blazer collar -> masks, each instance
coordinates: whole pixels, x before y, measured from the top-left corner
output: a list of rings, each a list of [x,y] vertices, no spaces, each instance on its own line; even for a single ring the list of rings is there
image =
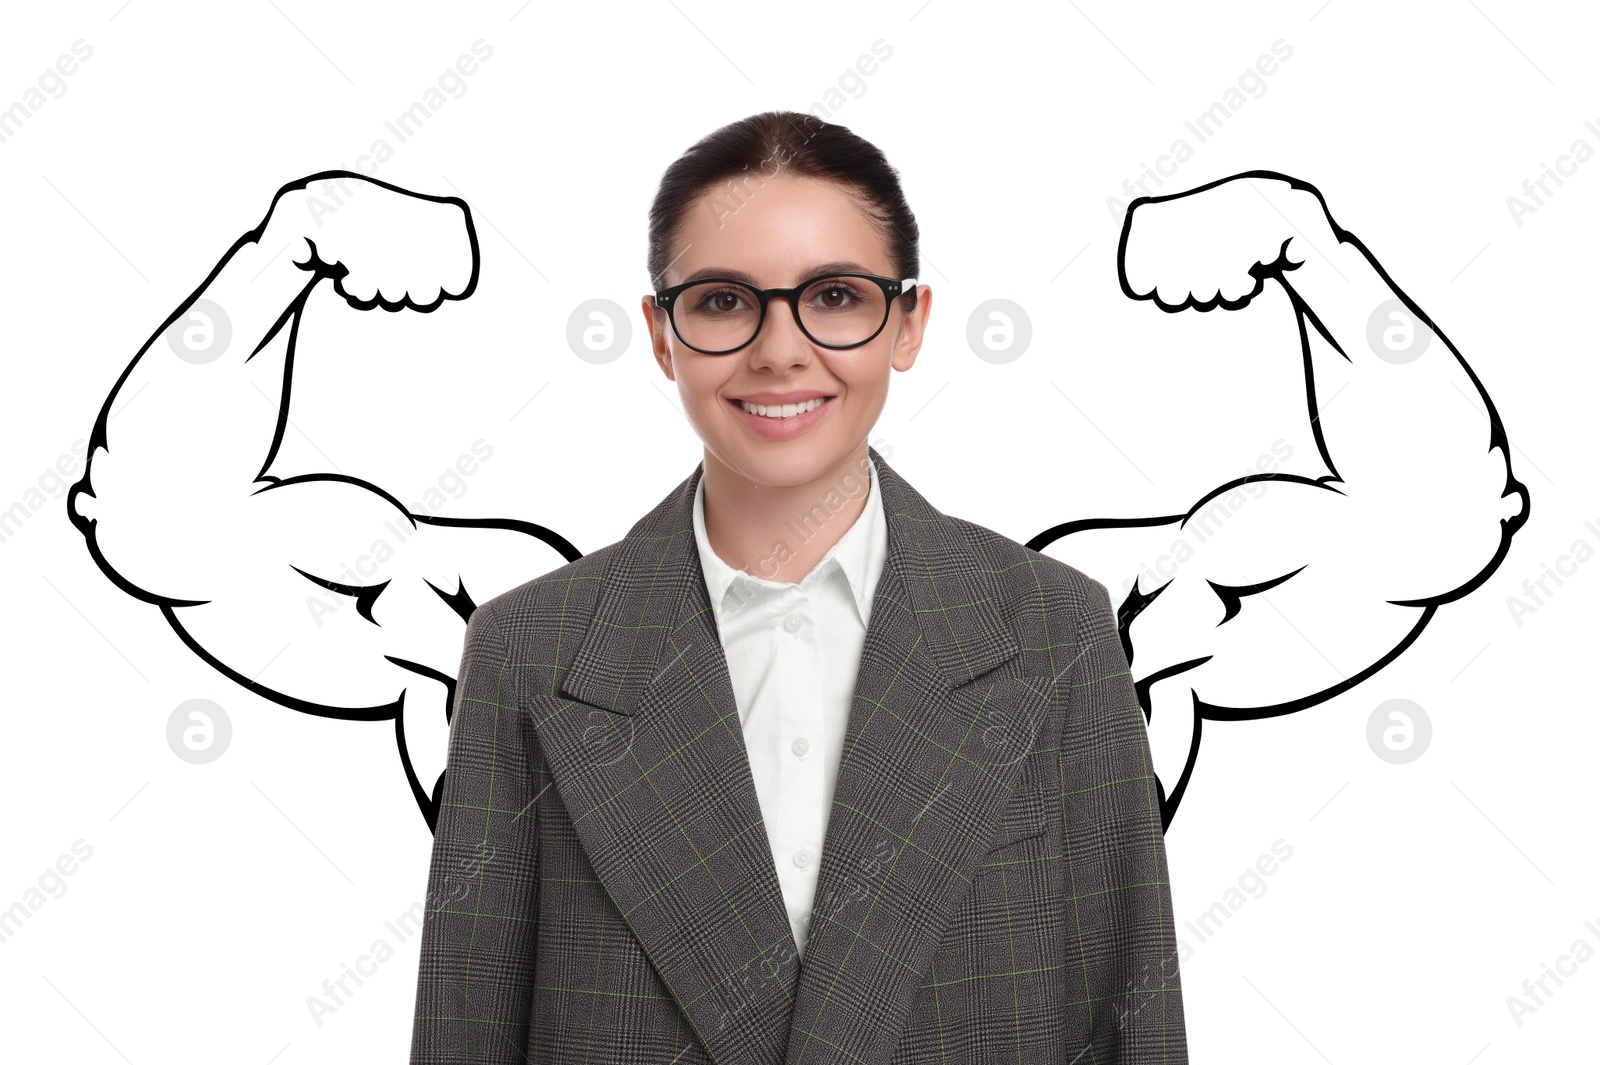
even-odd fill
[[[996,753],[991,732],[1015,727],[999,746],[1026,753],[1049,709],[1048,686],[1014,674],[1020,645],[1000,608],[998,582],[955,521],[935,509],[870,446],[888,529],[888,551],[874,593],[825,839],[805,957],[798,960],[745,748],[736,703],[694,540],[691,510],[703,462],[614,546],[583,641],[553,698],[533,707],[541,752],[596,877],[714,1060],[793,1065],[889,1059],[952,911],[963,896],[1006,806],[1021,758]]]

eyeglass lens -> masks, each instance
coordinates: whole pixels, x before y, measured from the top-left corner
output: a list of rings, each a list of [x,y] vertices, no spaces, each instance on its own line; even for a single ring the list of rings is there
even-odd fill
[[[885,293],[874,283],[861,278],[840,277],[817,279],[804,289],[797,303],[800,323],[815,340],[825,345],[844,346],[859,344],[871,337],[885,323]],[[694,347],[714,352],[738,348],[754,338],[760,322],[760,305],[754,291],[736,283],[713,281],[689,287],[678,296],[673,309],[675,327],[684,341]],[[782,313],[779,308],[769,306],[769,312]]]

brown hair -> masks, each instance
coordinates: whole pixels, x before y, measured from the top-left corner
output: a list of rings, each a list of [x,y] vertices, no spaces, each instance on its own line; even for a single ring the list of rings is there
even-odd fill
[[[919,276],[918,226],[902,191],[898,174],[877,147],[838,124],[830,124],[812,114],[789,111],[767,111],[730,123],[702,138],[665,170],[650,209],[647,266],[653,287],[658,287],[676,253],[672,250],[681,221],[697,199],[712,187],[741,177],[767,179],[783,174],[831,180],[847,188],[887,242],[898,280]],[[906,310],[916,305],[916,288],[911,288],[900,297]]]

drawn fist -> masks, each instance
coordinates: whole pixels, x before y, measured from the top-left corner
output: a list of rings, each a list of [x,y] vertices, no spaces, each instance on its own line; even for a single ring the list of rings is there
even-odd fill
[[[1331,250],[1338,241],[1335,226],[1316,191],[1304,183],[1267,171],[1254,171],[1182,193],[1135,199],[1127,211],[1117,260],[1122,291],[1131,299],[1153,299],[1164,311],[1239,309],[1263,290],[1264,278],[1298,266],[1319,249]]]
[[[275,200],[264,229],[263,244],[289,239],[296,265],[335,279],[335,289],[354,307],[364,310],[377,306],[393,311],[408,307],[428,312],[447,299],[465,299],[475,289],[480,259],[469,207],[459,198],[418,194],[346,171],[332,171],[313,175],[283,189]]]

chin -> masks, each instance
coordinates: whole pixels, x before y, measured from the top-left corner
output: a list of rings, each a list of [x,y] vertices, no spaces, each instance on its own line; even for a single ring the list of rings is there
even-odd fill
[[[810,483],[827,475],[828,471],[848,459],[850,448],[831,440],[813,442],[770,443],[767,447],[752,447],[747,444],[730,452],[724,448],[720,453],[734,459],[728,464],[752,480],[769,487],[791,487]]]

